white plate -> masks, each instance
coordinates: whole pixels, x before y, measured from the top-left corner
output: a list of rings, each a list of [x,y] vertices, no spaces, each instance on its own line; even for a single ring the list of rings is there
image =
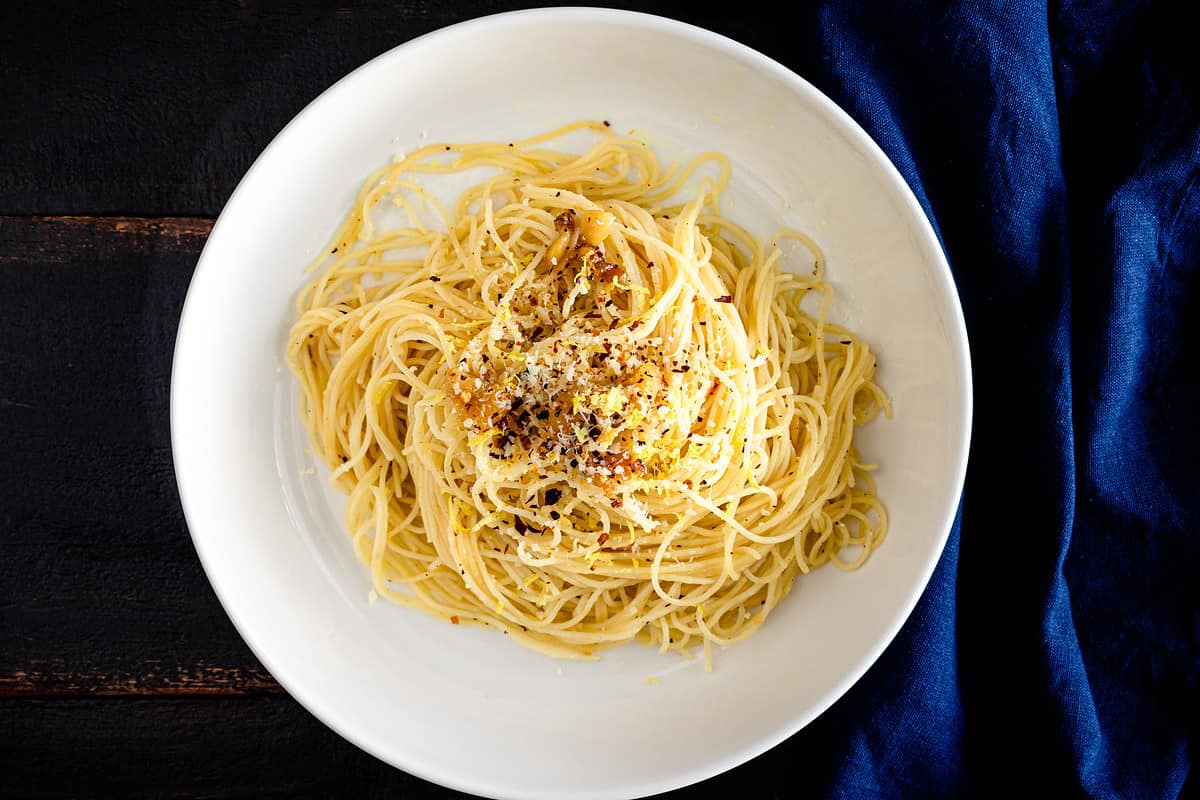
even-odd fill
[[[898,172],[862,130],[829,100],[785,68],[731,40],[665,19],[616,11],[559,9],[498,15],[448,28],[395,48],[346,77],[299,114],[258,159],[223,210],[195,271],[179,329],[172,386],[172,435],[180,494],[197,550],[220,600],[248,644],[282,685],[321,720],[353,743],[399,768],[450,787],[496,797],[583,798],[645,795],[702,780],[761,753],[807,724],[845,692],[880,654],[913,608],[941,553],[959,498],[967,456],[971,401],[968,344],[952,278],[932,229]],[[637,128],[666,157],[720,149],[736,169],[726,213],[762,234],[784,223],[811,232],[825,248],[839,297],[833,316],[863,335],[880,356],[879,379],[894,400],[895,419],[868,425],[859,441],[862,453],[880,462],[879,490],[893,521],[888,541],[861,570],[847,574],[828,567],[804,578],[754,638],[717,654],[715,672],[634,644],[605,654],[598,663],[558,662],[524,650],[498,633],[455,627],[386,603],[368,604],[369,580],[341,527],[341,500],[313,467],[295,412],[296,389],[280,359],[303,269],[347,209],[362,178],[397,152],[436,140],[510,139],[583,117],[609,118],[619,129]]]

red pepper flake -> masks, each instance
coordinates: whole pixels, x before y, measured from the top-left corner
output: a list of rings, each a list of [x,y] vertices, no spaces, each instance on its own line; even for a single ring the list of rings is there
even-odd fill
[[[715,302],[722,303],[731,303],[734,301],[730,295],[723,295],[715,298]]]
[[[609,538],[609,534],[605,533],[601,533],[597,541],[599,545],[603,545]]]
[[[439,310],[438,316],[440,319],[444,319],[445,315],[445,310],[444,308]]]
[[[450,620],[451,624],[456,625],[460,625],[460,618],[456,615],[451,615]]]

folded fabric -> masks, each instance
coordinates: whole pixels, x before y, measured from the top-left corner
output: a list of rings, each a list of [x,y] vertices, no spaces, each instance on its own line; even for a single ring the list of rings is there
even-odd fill
[[[970,466],[958,521],[931,584],[896,642],[845,699],[784,747],[817,772],[820,795],[850,797],[1008,796],[1175,797],[1186,782],[1200,715],[1200,191],[1200,26],[1194,13],[1167,3],[966,4],[829,2],[820,13],[824,75],[811,76],[862,124],[900,168],[942,238],[962,299],[972,346],[976,411]]]

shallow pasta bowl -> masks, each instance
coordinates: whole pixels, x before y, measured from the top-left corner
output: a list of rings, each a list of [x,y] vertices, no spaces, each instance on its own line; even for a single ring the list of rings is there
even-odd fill
[[[343,737],[395,766],[447,786],[494,797],[622,797],[660,792],[706,778],[763,752],[806,725],[851,687],[890,642],[914,606],[941,554],[962,489],[970,426],[970,370],[964,325],[953,282],[936,237],[904,181],[876,145],[843,111],[792,72],[731,40],[683,24],[644,15],[602,10],[558,9],[498,15],[448,28],[397,47],[341,80],[292,120],[247,173],[216,224],[193,277],[179,329],[172,386],[172,441],[181,498],[198,553],[223,606],[257,656],[292,695]],[[810,232],[824,249],[837,298],[830,317],[860,334],[879,356],[879,380],[893,400],[895,417],[867,425],[857,441],[864,456],[879,463],[878,490],[892,518],[888,541],[855,573],[824,568],[806,576],[753,637],[715,655],[715,669],[635,645],[605,652],[598,662],[561,662],[524,650],[495,632],[451,626],[420,613],[368,599],[370,582],[341,525],[342,502],[312,459],[296,411],[297,389],[281,359],[304,269],[346,212],[363,177],[396,153],[435,141],[513,140],[580,118],[603,118],[638,133],[667,161],[719,149],[734,165],[724,213],[761,236],[785,225]],[[600,59],[577,57],[583,41]]]

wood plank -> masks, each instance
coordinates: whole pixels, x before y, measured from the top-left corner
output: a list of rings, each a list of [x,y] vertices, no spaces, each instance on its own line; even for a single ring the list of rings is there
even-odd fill
[[[34,697],[80,694],[229,694],[279,691],[234,630],[210,589],[190,541],[177,497],[170,448],[168,406],[171,359],[180,306],[210,222],[202,219],[62,218],[0,217],[0,293],[6,309],[0,317],[0,473],[19,478],[0,482],[0,539],[5,543],[0,575],[0,695]]]
[[[267,671],[258,665],[231,667],[196,664],[182,665],[154,660],[143,660],[138,663],[136,672],[106,672],[87,667],[81,668],[70,664],[38,661],[7,674],[0,674],[0,698],[42,699],[76,697],[117,697],[234,696],[281,694],[285,692]]]
[[[22,216],[0,215],[0,240],[8,245],[0,255],[0,266],[20,266],[27,263],[33,253],[39,262],[61,264],[78,263],[85,257],[92,259],[116,258],[165,252],[195,257],[199,254],[211,230],[214,220],[207,218],[185,217],[152,218],[117,216]]]
[[[159,797],[163,798],[272,797],[385,797],[445,798],[463,796],[435,786],[384,764],[338,737],[288,697],[234,697],[218,701],[207,698],[36,700],[0,700],[0,715],[5,733],[0,751],[0,795],[7,797]]]
[[[21,741],[21,748],[0,747],[0,795],[7,797],[144,796],[179,798],[306,796],[360,798],[380,797],[431,798],[469,797],[397,770],[358,749],[332,732],[287,696],[222,698],[95,698],[43,700],[0,700],[0,718],[4,718],[5,743]],[[750,786],[756,798],[794,797],[798,786],[816,798],[830,794],[829,770],[807,771],[799,784],[796,768],[800,761],[819,764],[833,759],[832,744],[802,734],[746,764],[695,787],[657,796],[663,800],[710,796],[742,796]]]
[[[161,4],[148,14],[127,3],[77,3],[67,12],[58,4],[30,3],[0,23],[0,74],[5,75],[0,131],[0,213],[60,214],[83,213],[215,216],[256,156],[288,121],[323,90],[370,58],[419,35],[455,22],[516,7],[516,3],[475,0],[453,3],[370,1],[340,8],[330,3]],[[780,59],[823,88],[831,88],[818,37],[821,30],[817,4],[788,4],[767,24],[738,4],[713,5],[652,2],[639,5],[641,10],[677,17],[737,38]]]

